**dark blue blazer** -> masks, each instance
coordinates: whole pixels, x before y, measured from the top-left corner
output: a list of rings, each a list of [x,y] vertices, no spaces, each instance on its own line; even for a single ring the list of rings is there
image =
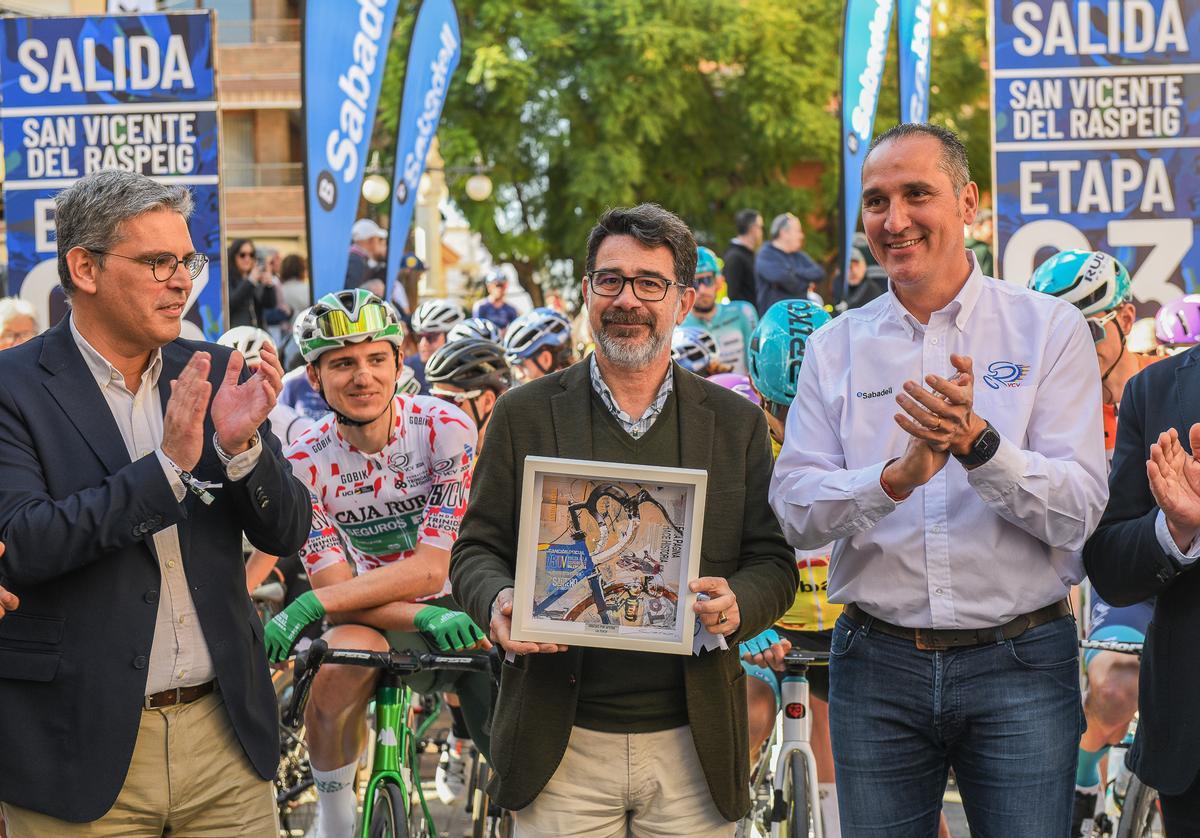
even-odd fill
[[[162,578],[151,546],[153,532],[177,525],[184,567],[232,725],[250,762],[263,778],[273,778],[278,760],[277,720],[274,696],[263,649],[262,628],[246,592],[241,532],[257,547],[276,556],[297,552],[309,532],[311,508],[306,488],[294,478],[266,424],[259,432],[265,449],[253,472],[237,483],[229,481],[212,446],[213,427],[207,419],[204,453],[194,472],[201,479],[223,482],[209,507],[190,494],[179,504],[154,453],[131,462],[114,419],[64,320],[41,337],[0,354],[0,538],[8,550],[0,559],[0,581],[20,597],[22,606],[0,621],[0,800],[78,823],[98,819],[113,805],[128,770],[139,725]],[[163,347],[163,367],[157,388],[165,408],[170,384],[196,350],[211,352],[213,393],[222,380],[230,350],[217,345],[177,340]]]
[[[1128,760],[1131,768],[1146,783],[1166,794],[1180,794],[1192,784],[1200,770],[1200,608],[1200,568],[1183,570],[1159,544],[1155,534],[1155,520],[1159,511],[1149,487],[1146,469],[1150,446],[1164,430],[1176,428],[1186,449],[1189,428],[1200,419],[1200,350],[1194,349],[1154,364],[1131,379],[1122,396],[1112,468],[1109,479],[1110,499],[1098,527],[1084,548],[1084,564],[1094,587],[1113,606],[1126,606],[1157,596],[1154,614],[1147,633],[1141,667],[1139,696],[1140,716],[1136,739]]]

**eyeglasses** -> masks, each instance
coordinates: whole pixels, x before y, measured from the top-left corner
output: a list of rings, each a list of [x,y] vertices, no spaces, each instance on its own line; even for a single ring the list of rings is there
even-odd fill
[[[696,274],[695,277],[695,285],[705,287],[710,287],[716,284],[716,275],[712,273]]]
[[[480,389],[465,391],[451,391],[434,385],[436,386],[430,388],[430,394],[442,400],[451,402],[460,405],[470,401],[482,395],[484,391]]]
[[[1107,334],[1106,329],[1106,324],[1115,319],[1117,312],[1114,310],[1099,318],[1086,318],[1086,320],[1094,342],[1098,343],[1104,340]]]
[[[252,251],[241,251],[236,254],[237,258],[253,258],[256,252]]]
[[[608,271],[594,271],[585,275],[589,279],[590,287],[595,294],[607,297],[619,297],[623,292],[626,284],[631,285],[636,298],[645,302],[656,302],[664,299],[670,286],[688,287],[682,283],[673,282],[657,276],[647,275],[639,275],[628,277],[616,272]]]
[[[195,253],[181,260],[172,254],[164,253],[152,258],[129,257],[115,252],[99,250],[88,248],[90,252],[102,255],[108,255],[132,261],[150,265],[154,279],[158,282],[166,282],[173,277],[180,264],[184,265],[192,280],[196,279],[210,261],[206,255],[199,253]]]
[[[435,342],[445,334],[442,332],[422,332],[417,335],[417,340],[419,341],[423,340],[431,343]]]
[[[328,338],[336,338],[375,333],[385,328],[389,322],[389,313],[382,303],[369,303],[362,306],[359,310],[357,319],[352,320],[344,311],[337,309],[328,310],[317,317],[316,326],[322,336]]]

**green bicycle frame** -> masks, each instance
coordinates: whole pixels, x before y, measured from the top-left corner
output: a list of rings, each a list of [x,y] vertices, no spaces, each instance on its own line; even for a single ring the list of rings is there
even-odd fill
[[[440,698],[434,711],[428,714],[415,731],[408,725],[407,714],[415,693],[395,676],[385,673],[375,694],[376,737],[372,772],[364,796],[360,838],[368,838],[376,791],[384,782],[398,786],[407,805],[411,799],[410,789],[415,786],[430,836],[436,838],[437,832],[420,781],[416,745],[435,721],[440,704]]]

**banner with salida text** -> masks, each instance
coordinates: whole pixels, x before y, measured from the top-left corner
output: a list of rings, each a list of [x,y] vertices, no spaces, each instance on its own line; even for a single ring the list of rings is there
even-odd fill
[[[194,282],[184,315],[184,338],[215,340],[223,330],[224,314],[218,168],[218,133],[212,12],[49,18],[11,17],[0,20],[0,120],[5,156],[4,192],[9,292],[32,303],[43,326],[57,322],[68,309],[58,280],[53,196],[60,190],[90,173],[108,168],[139,172],[164,183],[187,186],[193,193],[196,208],[188,224],[195,250],[209,256],[209,265]]]
[[[1059,250],[1076,248],[1106,251],[1123,262],[1133,275],[1133,295],[1147,310],[1199,288],[1200,251],[1195,239],[1195,220],[1200,209],[1200,0],[1142,0],[1122,2],[1065,3],[1046,0],[993,0],[992,80],[996,267],[1001,278],[1024,284],[1038,265]]]

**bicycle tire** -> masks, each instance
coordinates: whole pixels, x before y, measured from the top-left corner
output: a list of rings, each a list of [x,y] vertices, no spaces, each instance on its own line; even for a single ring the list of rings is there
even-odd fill
[[[801,751],[793,751],[789,757],[788,775],[785,787],[787,838],[809,838],[811,821],[815,815],[811,810],[809,796],[810,779],[808,775],[808,763]]]
[[[1130,780],[1115,838],[1161,838],[1164,834],[1158,805],[1158,794],[1156,790],[1144,784],[1135,774]],[[1155,823],[1157,818],[1158,824],[1155,830]]]
[[[491,838],[488,834],[488,810],[491,800],[485,789],[490,778],[490,766],[480,754],[474,762],[472,770],[472,778],[470,791],[471,811],[471,838]]]
[[[385,781],[376,786],[371,816],[367,832],[369,838],[409,838],[408,808],[400,787],[390,782]]]
[[[280,741],[280,757],[274,781],[280,838],[296,838],[307,835],[315,823],[317,799],[303,723],[294,729],[282,723],[282,715],[290,703],[293,672],[289,663],[286,669],[276,672],[273,679],[281,719],[278,725]]]

